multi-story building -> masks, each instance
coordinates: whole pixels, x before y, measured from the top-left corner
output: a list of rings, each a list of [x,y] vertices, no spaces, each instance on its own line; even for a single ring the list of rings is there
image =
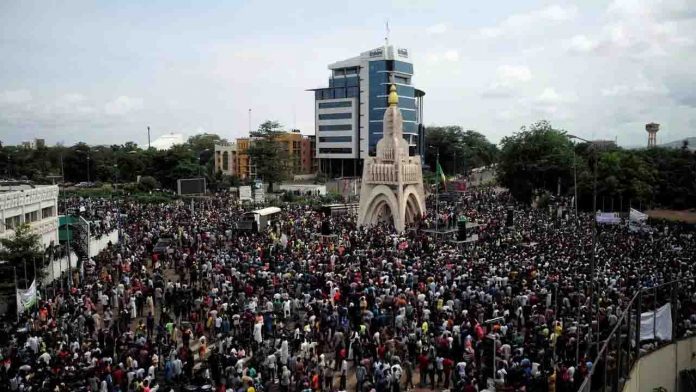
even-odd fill
[[[237,138],[236,143],[226,144],[220,144],[215,146],[215,172],[220,171],[224,174],[238,177],[241,179],[254,179],[256,175],[255,165],[248,153],[248,149],[254,142],[254,138]],[[315,150],[316,146],[315,137],[302,135],[297,129],[290,132],[284,132],[276,136],[275,140],[278,144],[278,146],[287,152],[289,160],[290,170],[291,174],[309,174],[316,173],[317,169],[317,161],[315,157]]]
[[[237,163],[236,168],[237,170],[236,175],[241,179],[251,179],[255,178],[256,173],[255,169],[252,164],[250,157],[248,154],[248,150],[253,139],[247,138],[239,138],[236,140],[237,150]]]
[[[357,56],[328,65],[331,75],[328,88],[313,89],[315,96],[315,128],[317,140],[316,155],[319,161],[319,170],[332,176],[351,176],[360,175],[362,168],[362,160],[366,157],[375,155],[377,142],[381,137],[383,130],[383,117],[386,110],[390,84],[395,83],[403,117],[403,137],[408,142],[410,155],[424,155],[424,133],[422,113],[424,92],[412,86],[413,67],[408,50],[388,45],[364,52]]]
[[[237,145],[234,143],[227,143],[223,144],[215,145],[214,150],[214,166],[215,172],[222,172],[223,175],[234,176],[238,172],[237,167]]]
[[[29,224],[33,231],[41,236],[43,247],[48,247],[51,243],[58,244],[58,185],[41,186],[37,185],[5,183],[0,185],[0,238],[6,238],[14,235],[14,229],[24,223]]]
[[[316,136],[312,135],[303,137],[302,141],[301,150],[301,170],[303,174],[310,174],[317,173],[318,169],[318,161],[316,158]]]

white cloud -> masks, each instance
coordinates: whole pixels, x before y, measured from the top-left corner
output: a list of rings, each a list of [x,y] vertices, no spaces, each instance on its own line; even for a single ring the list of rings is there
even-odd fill
[[[440,23],[433,25],[426,28],[426,32],[429,34],[433,35],[444,34],[448,29],[448,28],[447,24],[443,23]]]
[[[427,63],[431,65],[436,65],[443,62],[455,62],[459,61],[459,52],[454,49],[449,49],[442,52],[431,52],[426,54],[425,58]]]
[[[537,102],[544,104],[553,104],[561,102],[564,99],[552,88],[547,86],[542,92],[536,99]]]
[[[497,68],[496,74],[496,78],[483,93],[482,95],[487,98],[504,98],[512,96],[514,92],[514,88],[519,84],[530,81],[532,78],[532,74],[529,68],[525,66],[515,65],[502,65]]]
[[[525,82],[531,80],[532,74],[529,68],[525,66],[503,65],[497,69],[498,82],[502,85],[511,85],[520,82]]]
[[[575,36],[569,41],[568,49],[577,52],[596,52],[613,57],[619,57],[623,56],[631,58],[662,57],[688,50],[694,45],[693,25],[688,19],[696,16],[696,11],[690,9],[684,5],[682,0],[649,1],[644,0],[615,0],[608,6],[603,18],[604,23],[592,38],[581,34]]]
[[[589,52],[594,50],[598,47],[598,43],[588,38],[587,36],[581,34],[579,35],[575,35],[569,42],[569,50],[577,52]]]
[[[443,54],[443,58],[448,61],[458,61],[459,59],[459,54],[457,50],[448,50]]]
[[[601,95],[608,97],[614,97],[620,96],[624,97],[629,96],[662,95],[668,93],[668,89],[664,85],[651,82],[643,76],[640,76],[637,81],[635,81],[630,84],[619,84],[609,87],[601,89]]]
[[[108,115],[124,115],[129,113],[135,111],[139,110],[143,108],[143,99],[135,97],[120,96],[112,101],[105,104],[104,107],[104,112]]]
[[[0,105],[13,105],[24,104],[32,101],[32,95],[30,91],[25,89],[18,90],[9,90],[0,92]]]
[[[505,19],[499,24],[493,27],[487,27],[479,30],[479,34],[485,38],[495,38],[507,34],[518,34],[529,30],[536,27],[544,27],[550,24],[555,24],[572,20],[577,16],[578,12],[575,6],[550,5],[544,8],[524,13],[516,14],[510,16]]]

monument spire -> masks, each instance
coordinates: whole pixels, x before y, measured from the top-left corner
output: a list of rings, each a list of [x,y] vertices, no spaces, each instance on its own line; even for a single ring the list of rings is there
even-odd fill
[[[398,106],[398,96],[395,84],[392,83],[390,88],[390,92],[388,96],[388,102],[389,106]]]

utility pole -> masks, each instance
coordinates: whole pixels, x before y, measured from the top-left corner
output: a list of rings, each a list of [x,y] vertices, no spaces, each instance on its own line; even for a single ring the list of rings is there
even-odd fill
[[[150,130],[150,126],[147,126],[148,138],[148,151],[151,147]]]
[[[439,179],[436,179],[436,218],[435,222],[436,224],[435,229],[436,227],[436,233],[439,232],[439,183]],[[436,172],[439,165],[439,147],[437,147],[436,158]]]
[[[67,278],[68,280],[68,289],[72,289],[72,278],[70,248],[70,217],[67,210],[67,201],[65,198],[65,191],[63,188],[65,222],[66,222],[67,240],[67,248],[68,270]],[[61,171],[63,178],[63,185],[65,180],[64,173],[63,156],[61,153]]]
[[[89,183],[91,179],[90,172],[90,161],[89,148],[87,151],[87,158],[86,156],[87,164],[87,182]]]
[[[251,114],[252,110],[250,107],[248,110],[248,128],[249,134],[250,136],[252,131],[251,126]]]

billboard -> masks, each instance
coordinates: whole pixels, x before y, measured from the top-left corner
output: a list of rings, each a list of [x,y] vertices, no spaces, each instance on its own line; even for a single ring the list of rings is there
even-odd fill
[[[239,189],[239,200],[242,201],[252,201],[252,191],[251,186],[240,186]]]
[[[202,194],[206,193],[206,178],[190,178],[188,179],[179,179],[177,182],[177,189],[178,195],[189,195]]]

